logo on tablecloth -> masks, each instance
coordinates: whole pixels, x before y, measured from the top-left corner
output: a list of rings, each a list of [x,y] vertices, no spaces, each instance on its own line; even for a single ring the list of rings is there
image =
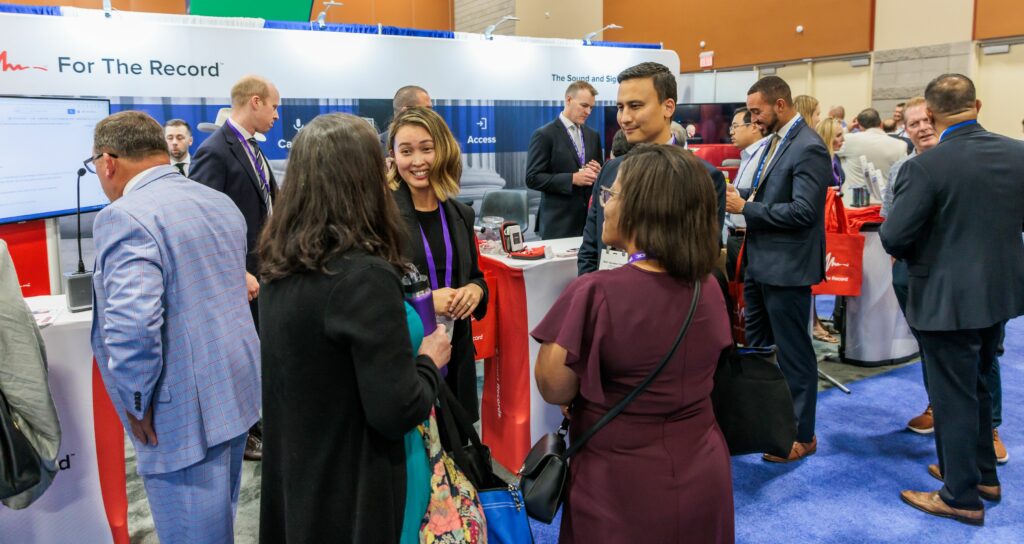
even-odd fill
[[[8,62],[8,50],[0,50],[0,72],[15,72],[32,70],[43,71],[48,71],[48,68],[41,66],[31,66]]]

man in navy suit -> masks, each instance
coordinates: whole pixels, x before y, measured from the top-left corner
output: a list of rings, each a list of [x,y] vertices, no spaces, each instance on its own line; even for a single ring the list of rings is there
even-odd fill
[[[584,124],[594,108],[597,91],[590,83],[580,80],[570,84],[565,92],[565,105],[558,118],[536,130],[531,138],[528,152],[526,182],[527,187],[542,192],[541,201],[536,220],[536,229],[542,239],[573,237],[581,235],[584,228],[592,186],[600,172],[602,161],[600,134]]]
[[[676,78],[666,66],[653,62],[645,62],[623,70],[618,76],[617,121],[630,145],[646,143],[684,146],[686,142],[680,142],[672,135],[670,127],[677,94]],[[600,268],[603,260],[608,261],[612,255],[602,241],[604,209],[597,204],[602,186],[609,189],[616,179],[618,167],[627,154],[608,162],[602,169],[597,181],[593,185],[591,201],[578,255],[578,275],[596,271]],[[719,233],[724,227],[725,176],[708,162],[698,157],[708,172],[718,197]]]
[[[985,131],[976,120],[981,106],[972,81],[961,74],[944,74],[927,85],[924,98],[939,139],[933,151],[919,155],[904,164],[895,181],[893,204],[879,234],[887,253],[906,261],[909,278],[905,317],[918,336],[927,372],[929,398],[932,403],[938,464],[928,466],[928,473],[945,484],[935,492],[902,491],[903,501],[927,513],[976,525],[984,524],[984,499],[997,502],[1001,497],[993,442],[992,395],[986,379],[997,351],[1004,322],[1024,313],[1024,245],[1020,234],[1024,217],[1024,143]]]
[[[729,213],[742,214],[747,226],[745,255],[746,261],[744,300],[746,304],[746,340],[752,346],[779,346],[778,360],[792,394],[797,422],[797,436],[789,456],[781,457],[765,454],[763,459],[773,462],[793,462],[816,452],[815,422],[817,391],[817,360],[810,338],[811,298],[810,287],[824,279],[825,259],[824,208],[828,183],[832,180],[832,163],[822,140],[794,109],[791,92],[787,82],[776,76],[767,76],[756,82],[748,91],[747,104],[752,120],[770,139],[767,149],[758,161],[751,188],[738,191],[731,185],[728,189],[726,208]]]
[[[257,301],[259,284],[256,278],[259,272],[258,251],[257,244],[259,235],[267,218],[272,212],[277,186],[273,173],[255,138],[255,133],[267,133],[278,118],[280,95],[273,83],[259,76],[250,75],[242,78],[231,89],[231,114],[221,127],[202,143],[193,158],[189,178],[224,193],[236,204],[245,219],[247,248],[246,263],[246,279],[252,316],[258,331],[259,325]],[[261,460],[261,432],[257,424],[250,435],[246,450],[246,459]]]
[[[94,304],[91,344],[104,384],[137,453],[137,470],[143,481],[159,539],[164,543],[232,543],[234,518],[240,488],[242,460],[247,429],[260,417],[260,347],[246,299],[244,221],[236,206],[224,195],[190,181],[170,164],[162,126],[150,116],[138,111],[122,111],[96,124],[91,166],[111,203],[95,217],[96,263],[94,277]]]

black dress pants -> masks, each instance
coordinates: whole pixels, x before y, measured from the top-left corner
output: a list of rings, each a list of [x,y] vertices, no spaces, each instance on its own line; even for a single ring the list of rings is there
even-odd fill
[[[747,278],[744,285],[744,295],[746,318],[745,334],[748,346],[764,347],[776,345],[778,349],[778,361],[792,395],[797,423],[797,442],[811,442],[815,434],[815,426],[817,391],[817,360],[809,333],[811,293],[810,286],[786,287],[766,285]]]
[[[983,507],[976,486],[980,484],[990,486],[999,485],[992,435],[992,399],[987,379],[998,348],[1004,323],[1000,322],[986,328],[948,331],[917,331],[927,368],[928,380],[928,391],[934,413],[936,446],[939,466],[944,477],[944,484],[939,494],[947,504],[956,508],[977,510]]]

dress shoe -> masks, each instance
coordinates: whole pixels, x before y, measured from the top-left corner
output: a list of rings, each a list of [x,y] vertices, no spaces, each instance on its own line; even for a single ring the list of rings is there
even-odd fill
[[[977,526],[984,525],[984,508],[977,510],[968,510],[951,507],[942,500],[938,491],[928,492],[921,492],[905,490],[901,492],[901,499],[906,503],[926,513],[936,516],[950,518],[963,523]]]
[[[246,444],[243,456],[245,460],[256,461],[262,461],[262,440],[252,434],[248,434]]]
[[[794,442],[791,450],[788,456],[784,458],[769,454],[763,454],[763,460],[775,463],[787,463],[797,461],[815,453],[817,446],[816,437],[812,437],[812,441],[806,443]]]
[[[926,410],[921,414],[910,420],[907,425],[907,429],[918,434],[930,434],[934,432],[934,421],[932,408],[930,403]]]
[[[997,463],[1004,464],[1008,462],[1009,458],[1008,452],[1005,446],[999,436],[998,429],[993,429],[993,442]]]
[[[979,494],[981,498],[988,501],[997,502],[1001,500],[1001,486],[989,486],[979,484],[977,487]],[[930,464],[928,467],[928,474],[941,482],[943,478],[941,471],[937,464]]]

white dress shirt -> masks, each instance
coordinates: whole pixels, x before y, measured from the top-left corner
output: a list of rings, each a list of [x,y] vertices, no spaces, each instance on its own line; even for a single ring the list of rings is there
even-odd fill
[[[190,171],[191,155],[187,152],[184,157],[180,160],[175,160],[172,156],[169,163],[176,168],[178,164],[182,164],[184,172],[183,173],[187,178]]]
[[[582,129],[566,117],[565,117],[563,113],[559,113],[559,119],[566,128],[577,147],[577,156],[579,151],[583,151],[585,156],[585,146],[582,135]]]

